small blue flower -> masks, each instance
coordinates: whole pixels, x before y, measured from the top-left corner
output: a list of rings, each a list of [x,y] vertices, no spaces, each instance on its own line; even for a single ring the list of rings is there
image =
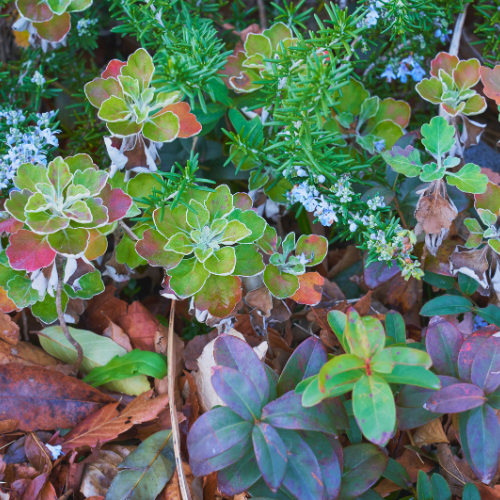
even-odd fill
[[[385,71],[380,75],[382,79],[383,78],[387,78],[388,83],[391,83],[393,79],[394,80],[396,79],[396,75],[395,75],[391,65],[387,65]]]

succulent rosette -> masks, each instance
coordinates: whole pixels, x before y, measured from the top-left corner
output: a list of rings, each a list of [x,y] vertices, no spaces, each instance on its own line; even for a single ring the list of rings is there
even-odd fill
[[[281,43],[286,47],[292,45],[294,42],[291,29],[283,23],[279,22],[268,29],[264,30],[261,34],[251,33],[248,35],[244,44],[244,51],[238,51],[233,55],[228,57],[228,61],[225,66],[220,72],[225,82],[227,87],[232,89],[239,93],[250,93],[262,88],[263,84],[257,82],[265,79],[265,73],[268,69],[268,65],[265,60],[273,57],[273,51],[278,51]]]
[[[58,276],[55,261],[57,254],[65,258],[63,309],[69,298],[90,298],[104,289],[99,273],[89,261],[103,255],[107,247],[106,235],[115,227],[113,223],[125,217],[132,204],[132,199],[120,189],[114,189],[107,183],[108,173],[97,169],[88,155],[80,154],[64,159],[58,157],[46,167],[42,165],[25,164],[20,167],[14,181],[17,190],[13,190],[5,203],[2,226],[4,230],[12,233],[9,238],[10,244],[0,259],[0,285],[18,308],[32,305],[33,313],[48,323],[57,318],[54,297]]]
[[[17,0],[16,5],[21,16],[21,23],[16,27],[21,30],[28,29],[29,22],[43,41],[54,43],[61,42],[70,30],[71,25],[70,12],[82,12],[92,5],[92,0]]]
[[[431,62],[431,78],[422,80],[416,85],[416,89],[422,98],[434,104],[440,104],[449,115],[456,116],[460,114],[468,116],[482,113],[486,108],[485,98],[472,89],[480,80],[480,62],[476,59],[472,59],[460,61],[457,56],[442,52]]]
[[[370,93],[364,88],[363,84],[351,78],[349,83],[336,92],[334,98],[338,102],[332,113],[334,120],[328,121],[325,125],[326,129],[338,131],[344,139],[353,138],[364,149],[372,154],[387,149],[391,149],[397,140],[404,135],[403,129],[407,127],[410,119],[411,111],[410,107],[406,102],[389,98],[382,100],[377,96],[370,97]]]
[[[316,266],[322,262],[326,255],[328,248],[328,241],[325,237],[317,235],[303,235],[295,242],[295,233],[289,233],[281,244],[273,227],[267,227],[265,233],[258,243],[262,251],[269,256],[269,263],[266,267],[263,277],[265,284],[273,296],[279,299],[291,298],[297,302],[303,304],[314,305],[321,301],[323,278],[318,272],[306,272],[306,267]]]
[[[143,233],[143,237],[136,245],[136,250],[150,265],[164,268],[168,276],[168,286],[177,297],[182,299],[193,297],[195,308],[200,311],[206,311],[213,316],[222,318],[228,316],[242,297],[240,276],[254,276],[264,271],[263,257],[255,243],[262,237],[267,226],[266,221],[251,209],[252,202],[249,196],[243,193],[231,194],[227,185],[221,185],[213,192],[194,191],[190,200],[186,205],[180,204],[172,208],[158,208],[153,213],[154,229],[148,229]]]
[[[154,143],[170,142],[177,138],[188,138],[200,132],[201,127],[187,102],[180,102],[182,96],[180,92],[158,92],[152,84],[155,68],[152,58],[147,51],[141,48],[132,54],[126,62],[112,59],[101,76],[85,85],[85,94],[92,105],[99,109],[98,117],[105,122],[113,137],[107,141],[108,150],[121,152],[122,165],[118,158],[112,158],[117,168],[138,169],[155,170],[156,150]]]

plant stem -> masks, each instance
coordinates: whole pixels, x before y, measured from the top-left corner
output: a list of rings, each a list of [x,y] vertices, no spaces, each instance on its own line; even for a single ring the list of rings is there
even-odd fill
[[[28,342],[29,342],[29,334],[28,327],[27,316],[24,308],[21,313],[23,325],[23,336],[25,341]]]
[[[171,419],[174,453],[180,488],[181,494],[183,500],[192,500],[189,487],[185,476],[182,461],[180,447],[180,436],[177,412],[175,405],[174,383],[175,375],[175,368],[176,364],[174,346],[174,329],[175,309],[176,301],[172,299],[169,321],[167,353],[168,363],[168,388],[169,404]]]
[[[123,221],[124,220],[120,220],[119,223],[119,224],[121,227],[133,241],[139,241],[139,239],[133,232]]]
[[[260,25],[261,29],[266,29],[267,27],[267,19],[265,9],[265,5],[264,0],[257,0],[257,2],[259,13]]]
[[[56,308],[60,325],[66,338],[76,350],[77,354],[77,359],[73,369],[73,375],[76,376],[83,360],[83,350],[79,343],[74,339],[70,333],[66,322],[64,318],[64,313],[62,309],[62,294],[64,271],[64,257],[57,255],[56,260],[56,267],[58,275],[58,281],[56,293]]]
[[[468,4],[466,4],[463,12],[458,15],[456,22],[449,49],[449,54],[456,56],[458,53],[461,35],[467,11]]]

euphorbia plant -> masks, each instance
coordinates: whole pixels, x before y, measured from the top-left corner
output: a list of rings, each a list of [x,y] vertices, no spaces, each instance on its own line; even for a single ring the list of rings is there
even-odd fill
[[[9,274],[3,269],[1,286],[5,288],[9,296],[19,308],[35,304],[32,312],[49,324],[57,318],[54,291],[64,269],[63,312],[69,297],[88,299],[104,290],[99,273],[89,262],[104,254],[107,247],[106,235],[114,229],[115,222],[125,217],[132,204],[132,199],[120,189],[114,189],[107,183],[108,173],[97,168],[88,155],[81,154],[63,159],[59,156],[47,166],[27,164],[20,166],[14,181],[17,190],[13,190],[5,203],[4,225],[10,225],[9,245],[2,263],[4,268],[7,264],[13,269]],[[66,266],[55,266],[56,256],[67,261]]]
[[[324,260],[328,249],[328,242],[325,237],[316,235],[303,235],[295,242],[295,233],[289,233],[282,242],[278,237],[274,228],[267,227],[263,237],[257,242],[263,252],[269,255],[269,262],[265,269],[263,277],[265,284],[275,298],[282,299],[291,298],[297,302],[304,304],[315,305],[321,300],[323,278],[318,272],[306,272],[306,267],[312,267],[318,265]]]
[[[472,59],[460,61],[456,55],[440,52],[431,63],[431,78],[423,80],[416,85],[416,89],[422,98],[434,104],[440,104],[447,113],[454,117],[460,114],[468,116],[482,113],[486,108],[485,98],[472,89],[478,82],[480,78],[480,62],[476,59]]]
[[[348,85],[344,86],[334,94],[338,103],[334,108],[333,114],[335,121],[329,121],[324,126],[329,130],[338,130],[344,139],[354,138],[357,144],[372,154],[379,152],[386,149],[391,149],[394,144],[403,134],[403,130],[408,125],[411,111],[409,105],[405,102],[389,98],[382,100],[377,96],[370,97],[370,93],[364,88],[363,84],[351,78]]]
[[[251,209],[252,202],[249,196],[243,193],[231,194],[227,185],[221,185],[212,194],[205,191],[192,192],[194,197],[187,203],[174,206],[158,208],[153,212],[154,229],[149,229],[144,232],[143,237],[136,245],[137,252],[153,266],[164,267],[168,276],[168,287],[180,298],[193,297],[195,308],[217,317],[225,317],[232,311],[242,297],[240,276],[253,276],[263,271],[265,266],[255,243],[263,235],[267,225],[266,221]]]
[[[288,361],[280,377],[260,361],[250,346],[240,339],[224,334],[214,342],[214,357],[216,362],[211,379],[215,391],[227,406],[214,408],[201,416],[191,428],[187,441],[191,467],[195,475],[206,475],[217,470],[218,489],[224,494],[233,495],[246,491],[256,497],[282,497],[304,500],[335,498],[344,493],[350,498],[360,495],[378,479],[385,469],[387,460],[381,451],[372,445],[363,444],[357,456],[370,456],[370,469],[364,471],[367,475],[366,480],[357,482],[353,497],[348,494],[349,484],[341,484],[344,459],[342,448],[337,438],[337,429],[349,427],[343,404],[337,398],[329,398],[314,408],[304,408],[301,404],[301,397],[293,392],[297,384],[303,379],[317,374],[320,368],[327,360],[326,350],[320,342],[311,337],[298,347]]]
[[[350,308],[346,315],[337,310],[329,313],[328,320],[346,353],[332,358],[321,369],[319,374],[303,381],[297,388],[297,392],[302,393],[302,404],[307,407],[311,407],[324,399],[341,395],[352,390],[352,405],[355,418],[364,436],[373,443],[385,446],[396,431],[396,409],[393,392],[389,384],[411,384],[423,387],[436,389],[441,387],[439,379],[429,369],[432,363],[428,354],[421,350],[410,348],[400,343],[386,346],[386,335],[380,320],[370,316],[360,317],[354,308]]]
[[[177,138],[188,138],[200,132],[201,126],[191,112],[189,104],[181,101],[182,95],[178,92],[157,92],[153,81],[155,70],[153,60],[147,51],[141,48],[135,51],[126,62],[112,59],[101,76],[85,85],[85,93],[91,104],[99,109],[98,117],[103,120],[113,137],[107,139],[107,146],[113,160],[114,170],[124,168],[136,171],[155,171],[157,156],[155,143],[170,142]]]

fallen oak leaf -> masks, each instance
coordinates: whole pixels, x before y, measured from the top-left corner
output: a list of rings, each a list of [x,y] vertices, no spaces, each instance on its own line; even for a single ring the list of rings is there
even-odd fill
[[[96,412],[89,416],[73,429],[58,443],[62,445],[62,450],[66,452],[71,449],[88,448],[94,446],[98,443],[104,443],[114,439],[120,434],[128,430],[134,425],[152,420],[164,409],[168,401],[168,396],[164,395],[150,400],[153,391],[151,390],[139,396],[126,406],[124,410],[119,414],[117,410],[119,402],[112,403],[100,409]]]
[[[0,419],[4,420],[13,419],[19,420],[19,429],[24,431],[47,430],[75,427],[88,416],[105,405],[115,400],[77,379],[37,366],[24,366],[17,364],[0,365]]]

